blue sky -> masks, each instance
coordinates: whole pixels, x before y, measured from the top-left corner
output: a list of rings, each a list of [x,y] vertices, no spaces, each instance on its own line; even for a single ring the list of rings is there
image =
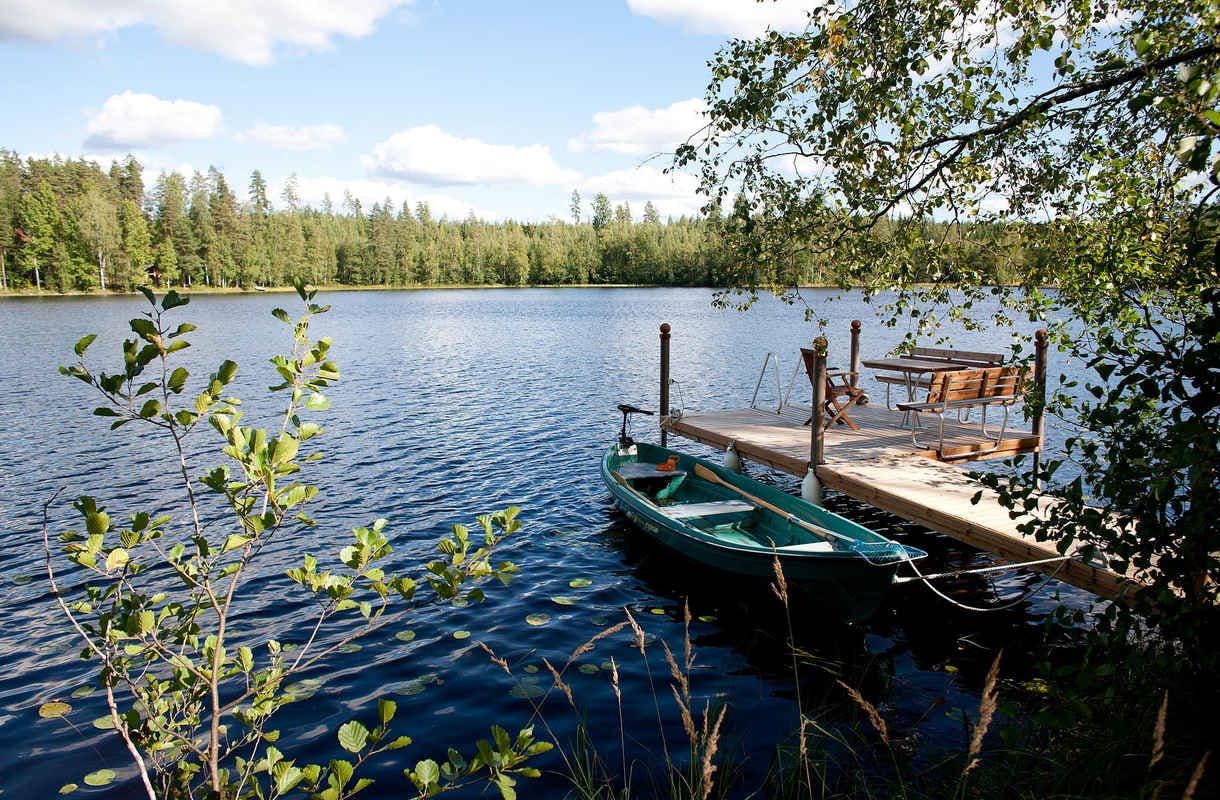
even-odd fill
[[[698,207],[693,178],[663,176],[664,154],[698,127],[708,59],[728,37],[755,35],[769,25],[792,28],[802,19],[799,0],[758,5],[754,0],[619,0],[511,3],[480,0],[255,0],[0,0],[0,100],[5,110],[0,145],[26,155],[90,156],[101,161],[132,151],[145,165],[148,186],[159,171],[220,168],[241,194],[255,168],[265,173],[277,205],[283,180],[295,172],[304,201],[316,204],[327,191],[338,204],[346,188],[366,204],[390,196],[396,204],[427,200],[437,215],[528,219],[567,218],[571,189],[582,192],[586,217],[593,194],[603,190],[615,203],[629,201],[637,217],[649,199],[665,214],[691,213]]]

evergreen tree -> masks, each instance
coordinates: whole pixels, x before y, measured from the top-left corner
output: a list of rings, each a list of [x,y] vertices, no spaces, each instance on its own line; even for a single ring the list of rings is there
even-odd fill
[[[643,223],[651,225],[660,225],[660,220],[659,215],[655,207],[651,201],[647,201],[644,206],[643,219]]]
[[[23,241],[18,253],[18,264],[27,275],[33,277],[36,288],[42,291],[42,269],[49,267],[54,250],[57,230],[60,226],[58,202],[47,180],[40,180],[34,191],[24,193],[20,198],[17,215],[19,231],[18,238]]]
[[[126,198],[121,201],[119,208],[119,215],[122,237],[122,269],[120,274],[116,275],[116,284],[130,290],[146,282],[148,278],[147,270],[154,262],[151,239],[146,221],[138,205],[131,198]]]
[[[579,225],[581,218],[581,197],[577,189],[573,189],[571,194],[570,211],[573,225]]]

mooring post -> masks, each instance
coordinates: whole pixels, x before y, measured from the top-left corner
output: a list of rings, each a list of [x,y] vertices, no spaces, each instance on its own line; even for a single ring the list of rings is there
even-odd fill
[[[1036,404],[1032,418],[1032,432],[1038,439],[1038,448],[1033,455],[1033,467],[1036,482],[1041,462],[1041,453],[1044,442],[1045,429],[1044,414],[1044,409],[1047,398],[1046,390],[1047,384],[1048,333],[1046,329],[1038,329],[1035,334],[1035,353],[1034,380]]]
[[[812,385],[812,392],[810,456],[806,475],[802,483],[802,497],[808,501],[820,505],[822,501],[821,485],[816,473],[817,466],[824,463],[824,418],[826,370],[828,344],[825,336],[819,336],[812,342],[813,366],[810,378]]]
[[[855,387],[858,383],[860,364],[860,333],[862,325],[861,320],[851,320],[850,357],[850,368],[849,381],[851,386]]]
[[[669,323],[661,323],[660,328],[660,384],[659,407],[659,422],[661,427],[660,440],[662,448],[667,446],[667,432],[665,426],[666,420],[669,415],[670,358],[670,335],[671,327]]]

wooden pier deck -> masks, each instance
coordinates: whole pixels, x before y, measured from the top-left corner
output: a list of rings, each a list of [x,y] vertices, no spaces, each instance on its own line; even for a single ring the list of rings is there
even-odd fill
[[[824,460],[815,470],[822,485],[991,553],[1009,564],[1057,558],[1059,554],[1053,543],[1040,542],[1018,531],[1018,524],[1000,504],[998,495],[969,477],[961,467],[934,459],[934,454],[913,445],[910,429],[902,426],[902,414],[873,405],[852,408],[852,416],[860,425],[859,432],[837,425],[823,434]],[[751,409],[686,414],[679,418],[664,417],[661,424],[667,432],[724,450],[731,443],[742,458],[800,477],[805,475],[810,461],[810,428],[802,424],[809,415],[807,406],[788,406],[781,412]],[[1108,599],[1119,598],[1141,586],[1137,580],[1077,557],[1064,561],[1029,566]],[[981,456],[977,426],[946,423],[946,451],[963,455],[962,462]],[[1036,450],[1040,438],[1027,431],[1009,431],[991,458]],[[1053,514],[1054,501],[1044,497],[1035,513]],[[978,504],[972,499],[981,492]]]

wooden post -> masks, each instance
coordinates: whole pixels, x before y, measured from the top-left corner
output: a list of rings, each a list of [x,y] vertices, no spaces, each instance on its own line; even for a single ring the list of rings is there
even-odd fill
[[[1037,403],[1032,419],[1032,431],[1038,439],[1038,448],[1033,455],[1033,468],[1036,475],[1040,467],[1042,450],[1045,432],[1044,407],[1046,402],[1047,374],[1048,334],[1047,329],[1038,329],[1035,334],[1035,352],[1034,381]]]
[[[811,412],[811,438],[810,465],[815,467],[824,463],[824,408],[826,400],[825,389],[828,342],[824,336],[820,336],[813,341],[812,348],[815,354],[813,373],[811,377],[813,393],[813,404]]]
[[[851,325],[850,354],[850,373],[849,377],[850,385],[855,387],[858,383],[860,364],[860,352],[859,339],[862,324],[860,320],[852,320]]]
[[[666,419],[669,415],[670,358],[670,336],[671,326],[667,323],[661,323],[660,328],[660,384],[659,407],[659,421],[661,426],[660,439],[662,448],[667,446],[667,432],[664,426]]]

